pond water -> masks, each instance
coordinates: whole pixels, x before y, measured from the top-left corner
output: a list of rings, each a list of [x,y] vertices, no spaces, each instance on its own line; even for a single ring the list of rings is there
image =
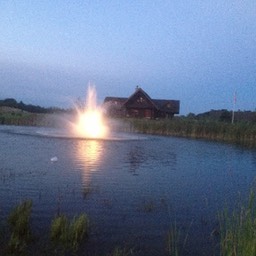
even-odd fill
[[[178,138],[151,136],[132,134],[118,134],[108,140],[90,140],[70,138],[65,137],[59,130],[44,128],[0,126],[0,216],[3,221],[12,208],[25,199],[32,199],[33,203],[32,223],[35,230],[38,234],[48,234],[51,221],[56,214],[63,213],[71,218],[76,215],[84,212],[88,215],[91,225],[89,240],[81,250],[81,255],[106,255],[117,247],[133,249],[134,255],[168,255],[168,231],[174,227],[180,232],[179,242],[181,249],[180,255],[218,255],[218,227],[217,212],[228,206],[234,206],[239,198],[247,198],[248,192],[254,182],[256,171],[256,152],[235,146],[211,142]]]

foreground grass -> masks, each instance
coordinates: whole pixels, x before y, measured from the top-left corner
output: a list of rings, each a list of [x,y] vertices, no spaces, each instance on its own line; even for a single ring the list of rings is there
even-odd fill
[[[37,247],[35,238],[31,231],[30,222],[32,207],[32,201],[28,200],[18,205],[12,210],[7,219],[8,229],[5,235],[1,235],[1,244],[6,244],[0,248],[0,255],[34,255],[36,250],[37,255],[78,255],[79,248],[81,244],[86,242],[89,234],[89,221],[86,215],[82,214],[70,220],[64,215],[56,216],[52,221],[49,231],[49,239],[50,245],[46,245],[43,249]],[[226,209],[219,213],[219,224],[220,228],[219,247],[221,256],[251,256],[256,255],[256,215],[255,194],[251,192],[246,206],[241,205],[231,213]],[[184,236],[175,223],[170,229],[167,236],[167,255],[172,256],[178,256],[183,255],[184,250],[187,240],[194,238],[189,237],[189,229]],[[134,251],[130,249],[124,249],[117,247],[107,256],[125,256],[134,255]]]
[[[248,204],[246,207],[242,206],[237,210],[230,214],[225,209],[220,215],[220,232],[221,236],[220,249],[221,250],[220,255],[223,256],[251,256],[256,255],[256,209],[254,204],[255,202],[255,195],[252,191],[249,197]]]
[[[180,249],[179,244],[180,236],[180,232],[181,231],[177,230],[176,222],[173,227],[171,227],[167,235],[167,251],[169,256],[176,256],[180,255]]]
[[[186,118],[175,118],[173,119],[150,120],[144,119],[126,119],[125,122],[129,124],[130,131],[132,131],[150,134],[170,136],[178,136],[183,137],[203,139],[207,139],[226,142],[230,143],[234,143],[244,145],[250,147],[256,147],[256,123],[250,122],[241,122],[232,124],[225,122],[204,120],[200,121],[192,119]]]
[[[58,216],[52,221],[50,235],[51,241],[55,244],[55,248],[59,248],[59,250],[64,252],[67,251],[71,251],[74,255],[78,250],[79,246],[85,236],[87,237],[88,235],[89,224],[88,217],[84,214],[79,215],[81,216],[75,217],[72,219],[71,223],[65,215]]]
[[[57,216],[53,219],[50,229],[49,236],[50,245],[46,246],[41,249],[36,247],[37,255],[40,255],[40,251],[42,251],[43,255],[77,255],[78,250],[81,243],[86,241],[89,231],[89,221],[87,215],[83,214],[73,218],[70,222],[65,215]],[[30,225],[31,220],[32,204],[31,199],[23,202],[14,208],[9,215],[7,221],[8,226],[6,230],[6,235],[1,237],[1,242],[4,246],[0,246],[0,255],[34,255],[34,247],[37,242],[34,235],[32,233]]]
[[[29,243],[32,239],[32,236],[30,226],[30,218],[32,207],[32,201],[29,200],[24,202],[13,209],[10,214],[8,218],[8,222],[10,231],[11,233],[7,248],[7,254],[13,255],[17,254],[21,255],[25,254]]]

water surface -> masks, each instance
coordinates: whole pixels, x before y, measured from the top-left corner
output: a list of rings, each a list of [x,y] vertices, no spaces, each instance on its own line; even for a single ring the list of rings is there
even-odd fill
[[[168,231],[174,224],[181,233],[181,245],[187,234],[188,238],[182,250],[183,255],[218,255],[218,249],[216,245],[218,239],[217,213],[227,205],[233,206],[239,197],[244,198],[254,181],[256,166],[256,152],[231,145],[195,140],[167,137],[148,136],[133,134],[115,134],[112,139],[102,140],[88,140],[63,136],[63,131],[44,128],[0,126],[0,199],[1,219],[5,219],[9,211],[22,200],[33,199],[33,208],[32,221],[35,232],[48,234],[51,221],[54,216],[59,213],[66,213],[70,218],[84,212],[88,214],[91,222],[91,228],[89,240],[83,249],[92,255],[105,255],[117,247],[133,249],[135,255],[167,255],[167,237]],[[54,156],[57,161],[50,161]]]

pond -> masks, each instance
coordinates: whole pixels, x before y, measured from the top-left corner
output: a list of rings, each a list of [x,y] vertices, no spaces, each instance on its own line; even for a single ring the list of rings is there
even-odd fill
[[[249,189],[253,186],[256,172],[256,152],[232,145],[188,139],[131,134],[119,134],[108,140],[90,140],[70,138],[61,135],[59,130],[47,128],[0,126],[0,213],[1,221],[5,220],[12,208],[25,199],[32,199],[33,203],[32,224],[36,233],[48,235],[51,221],[56,214],[63,213],[71,218],[81,213],[86,213],[90,219],[91,227],[88,242],[83,247],[81,255],[106,255],[116,248],[128,248],[133,250],[134,255],[168,255],[168,232],[175,228],[180,233],[179,240],[181,251],[180,255],[218,255],[218,243],[219,239],[217,214],[227,206],[233,207],[240,198],[247,198]]]

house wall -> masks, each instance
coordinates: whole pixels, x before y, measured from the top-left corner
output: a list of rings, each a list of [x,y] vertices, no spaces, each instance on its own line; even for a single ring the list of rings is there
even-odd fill
[[[155,118],[155,111],[152,109],[147,109],[133,108],[129,108],[128,110],[127,108],[127,112],[126,116],[128,117],[139,118],[148,118],[150,119]]]
[[[175,113],[171,113],[163,111],[158,111],[156,115],[155,114],[155,118],[173,118],[174,114]]]

